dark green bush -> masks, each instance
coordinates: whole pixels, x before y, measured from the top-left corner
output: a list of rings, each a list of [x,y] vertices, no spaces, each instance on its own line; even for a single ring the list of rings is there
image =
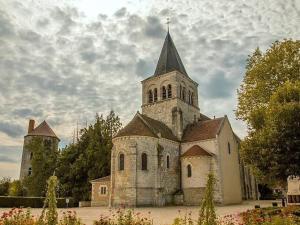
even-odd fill
[[[18,208],[21,207],[41,208],[43,207],[45,198],[43,197],[24,197],[6,196],[0,196],[0,208],[3,207],[13,208],[14,207]],[[66,198],[57,198],[57,207],[60,208],[64,208],[67,206],[66,202]],[[74,201],[72,198],[68,198],[70,199],[68,206],[70,207],[74,207],[75,205]]]

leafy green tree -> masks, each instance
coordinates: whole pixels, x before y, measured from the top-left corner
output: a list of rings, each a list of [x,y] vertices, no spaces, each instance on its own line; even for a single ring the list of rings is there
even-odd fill
[[[28,191],[28,195],[33,196],[45,196],[46,184],[47,179],[51,176],[56,168],[58,155],[59,153],[56,145],[52,143],[52,141],[44,139],[40,137],[33,137],[26,147],[28,149],[34,154],[31,161],[32,167],[32,174],[24,179],[24,185]]]
[[[9,196],[23,196],[24,192],[24,190],[22,182],[19,180],[15,180],[11,182],[9,186]]]
[[[199,216],[197,224],[200,225],[217,225],[217,221],[215,209],[214,204],[214,192],[215,178],[213,173],[212,172],[208,174],[208,178],[206,186],[205,194],[203,199],[202,202],[199,214]]]
[[[91,125],[81,130],[79,140],[74,144],[65,147],[62,151],[58,161],[57,175],[60,180],[60,194],[63,196],[71,196],[76,200],[89,200],[90,198],[91,185],[89,182],[90,180],[109,175],[110,173],[110,157],[112,145],[112,138],[118,131],[121,127],[120,119],[112,110],[109,115],[105,118],[102,116],[96,115],[95,124]]]
[[[270,99],[273,93],[282,85],[287,81],[291,81],[291,82],[299,80],[300,62],[300,41],[285,40],[281,42],[277,41],[264,54],[257,48],[251,57],[249,57],[243,82],[238,91],[238,105],[236,114],[239,119],[245,120],[250,129],[260,129],[264,124],[263,115],[265,110],[269,105]]]
[[[295,129],[299,124],[299,119],[296,114],[297,106],[296,99],[290,101],[295,103],[284,101],[280,102],[275,96],[279,88],[285,85],[292,87],[300,78],[300,41],[286,40],[274,42],[270,48],[263,54],[258,47],[253,54],[248,59],[244,79],[238,91],[238,105],[236,113],[237,118],[245,121],[248,126],[249,132],[249,136],[241,143],[243,160],[247,163],[252,165],[252,168],[262,177],[266,177],[280,179],[281,181],[286,180],[286,176],[295,173],[299,174],[299,167],[293,164],[293,159],[297,159],[299,155],[299,149],[295,147],[296,141],[300,138]],[[279,90],[283,95],[288,94],[284,89]],[[286,107],[292,107],[288,111]]]
[[[9,186],[11,182],[11,179],[7,177],[4,177],[0,179],[0,196],[7,196],[9,191]]]
[[[265,174],[272,180],[277,179],[285,182],[288,175],[300,175],[300,95],[300,81],[294,82],[294,83],[287,81],[283,86],[278,88],[271,97],[268,108],[264,112],[264,126],[260,129],[250,133],[248,137],[242,143],[242,152],[246,162],[253,165]]]

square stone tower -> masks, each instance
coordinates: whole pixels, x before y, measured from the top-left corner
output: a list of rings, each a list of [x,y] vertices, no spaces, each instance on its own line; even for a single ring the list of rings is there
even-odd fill
[[[180,140],[184,129],[187,125],[196,121],[200,118],[200,112],[198,104],[198,89],[197,91],[198,84],[189,77],[180,58],[169,32],[168,32],[166,37],[164,43],[157,65],[154,75],[142,81],[142,113],[152,118],[160,121],[167,125]]]

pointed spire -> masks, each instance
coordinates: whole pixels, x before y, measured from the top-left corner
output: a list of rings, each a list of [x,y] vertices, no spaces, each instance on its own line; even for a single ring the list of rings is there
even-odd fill
[[[154,75],[155,76],[161,75],[176,70],[185,75],[188,76],[183,64],[178,53],[168,30],[159,59],[156,68]]]

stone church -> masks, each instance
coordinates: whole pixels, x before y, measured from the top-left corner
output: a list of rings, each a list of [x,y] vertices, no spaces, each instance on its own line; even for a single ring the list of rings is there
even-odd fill
[[[221,204],[229,204],[240,203],[243,199],[256,198],[257,192],[255,180],[248,170],[243,165],[239,157],[239,139],[233,131],[227,116],[216,118],[210,118],[200,113],[198,101],[198,85],[187,73],[174,44],[169,32],[166,36],[154,74],[142,81],[142,100],[141,113],[137,112],[132,119],[113,139],[113,147],[111,155],[111,175],[91,181],[92,185],[92,206],[102,205],[119,206],[117,205],[137,206],[192,205],[199,205],[205,191],[208,173],[213,172],[217,180],[215,187],[215,202]]]

